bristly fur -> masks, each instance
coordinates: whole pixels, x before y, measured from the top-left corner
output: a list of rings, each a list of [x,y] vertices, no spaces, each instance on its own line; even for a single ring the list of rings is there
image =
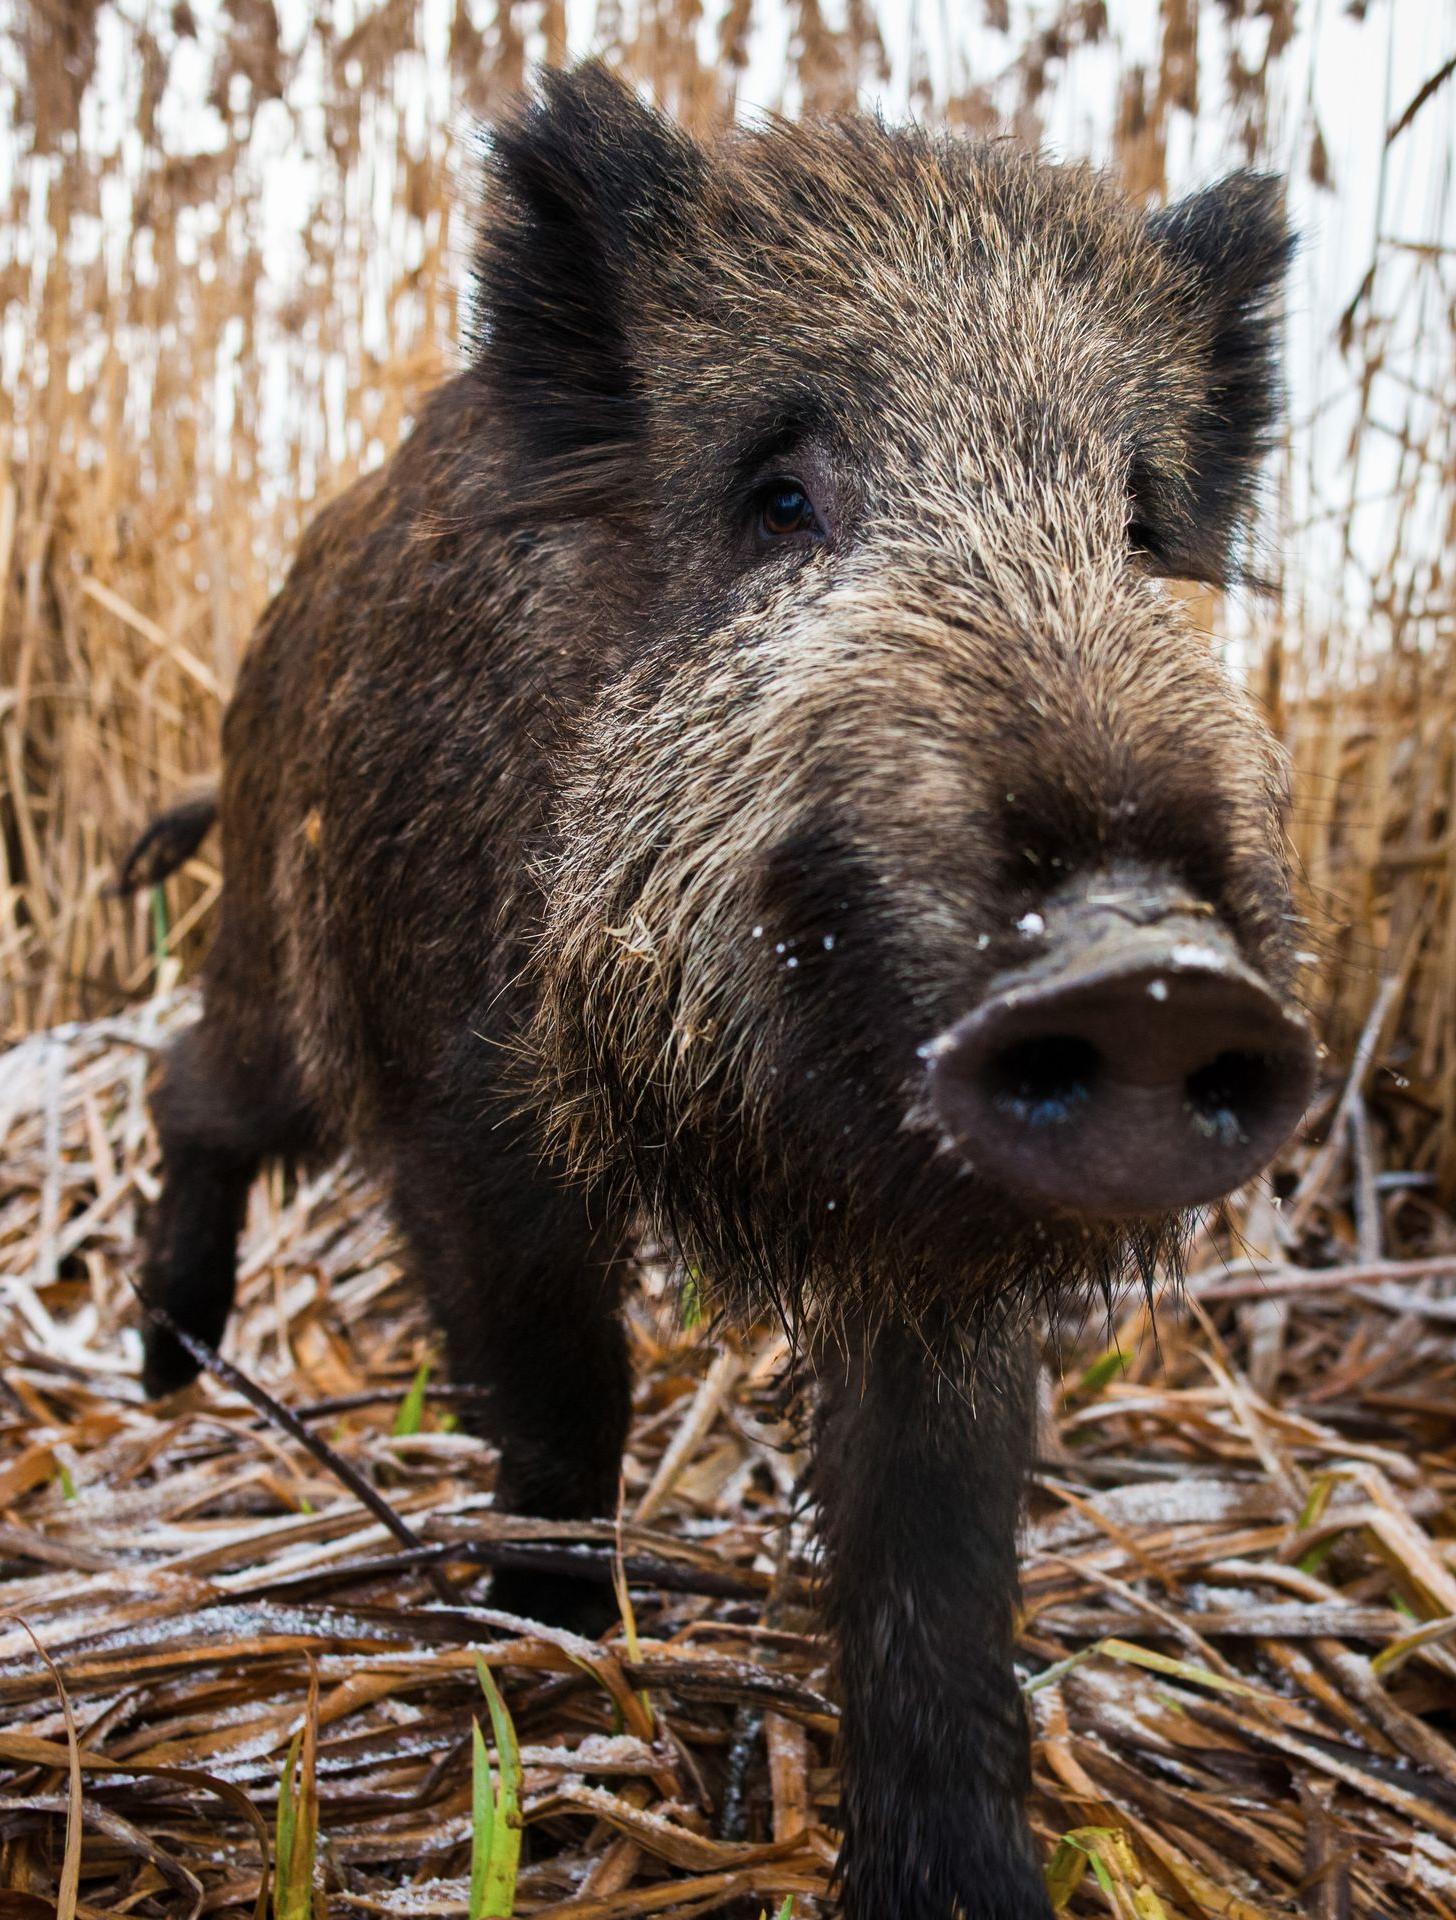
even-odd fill
[[[1212,337],[1207,365],[1207,392],[1195,422],[1189,478],[1190,498],[1185,524],[1197,530],[1184,557],[1189,576],[1216,582],[1226,577],[1229,554],[1252,512],[1261,459],[1268,452],[1283,408],[1277,345],[1279,314],[1277,301],[1294,249],[1294,238],[1283,221],[1283,186],[1274,177],[1241,172],[1152,217],[1149,229],[1167,253],[1187,271],[1187,296],[1192,304],[1215,302],[1222,318]]]
[[[490,142],[470,367],[433,396],[400,452],[317,518],[252,645],[225,723],[221,815],[226,878],[202,1021],[171,1057],[157,1099],[166,1177],[147,1243],[147,1295],[214,1344],[226,1320],[247,1186],[262,1159],[348,1139],[380,1172],[461,1379],[487,1387],[503,1503],[551,1516],[613,1509],[631,1390],[618,1306],[639,1218],[704,1274],[718,1312],[778,1311],[820,1388],[818,1493],[844,1697],[844,1913],[852,1920],[1045,1919],[1021,1809],[1029,1748],[1012,1666],[1015,1520],[1031,1444],[1028,1321],[1177,1267],[1179,1222],[1097,1227],[1016,1201],[937,1132],[919,1052],[1035,952],[1036,908],[1122,862],[1176,877],[1276,987],[1292,976],[1280,756],[1162,578],[1233,579],[1278,391],[1272,327],[1288,242],[1275,184],[1242,175],[1150,220],[1092,169],[872,119],[751,128],[702,147],[596,67],[550,76]],[[589,1625],[569,1581],[502,1575],[500,1604]],[[764,537],[761,498],[788,477],[815,503],[814,535],[778,545]],[[188,1377],[187,1353],[154,1336],[146,1376],[156,1390]]]
[[[487,158],[487,211],[476,259],[476,357],[504,425],[530,422],[514,452],[513,493],[536,500],[545,489],[556,510],[591,511],[628,494],[648,415],[648,377],[632,348],[629,304],[636,260],[671,250],[683,231],[703,167],[701,152],[670,122],[644,117],[621,86],[601,68],[589,67],[574,75],[545,74],[539,100],[496,130]]]

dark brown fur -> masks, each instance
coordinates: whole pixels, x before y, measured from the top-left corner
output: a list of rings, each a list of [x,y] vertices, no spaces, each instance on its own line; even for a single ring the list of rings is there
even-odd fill
[[[219,795],[213,786],[181,799],[154,818],[129,851],[119,873],[115,889],[118,894],[129,894],[145,886],[158,885],[190,859],[216,822],[219,809]]]
[[[1121,864],[1173,873],[1211,907],[1267,978],[1288,981],[1288,910],[1275,749],[1156,576],[1231,577],[1274,404],[1269,312],[1288,247],[1276,190],[1244,175],[1150,221],[1096,175],[1018,151],[874,125],[770,126],[703,150],[592,68],[558,77],[495,140],[480,257],[481,323],[470,367],[437,392],[396,458],[318,517],[250,650],[225,725],[221,812],[227,882],[201,1022],[173,1053],[157,1099],[167,1174],[146,1257],[148,1295],[212,1340],[223,1331],[246,1185],[263,1156],[349,1141],[381,1172],[460,1377],[489,1387],[503,1499],[542,1515],[611,1511],[630,1396],[617,1302],[634,1219],[671,1232],[730,1309],[782,1311],[821,1380],[819,1499],[845,1695],[843,1910],[858,1920],[1044,1915],[1047,1906],[1022,1821],[1028,1738],[1010,1663],[1016,1516],[1030,1441],[1026,1303],[1146,1268],[1177,1223],[1130,1232],[1034,1217],[966,1171],[925,1118],[918,1052],[1028,949],[1027,914],[1072,877]],[[764,479],[788,470],[810,486],[828,537],[754,537]],[[501,1603],[566,1615],[570,1592],[505,1576]],[[153,1335],[147,1372],[158,1389],[191,1372],[175,1342]]]

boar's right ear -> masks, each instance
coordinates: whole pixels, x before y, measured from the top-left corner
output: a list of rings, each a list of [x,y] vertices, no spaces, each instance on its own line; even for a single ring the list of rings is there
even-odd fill
[[[660,258],[703,175],[703,151],[668,118],[649,109],[601,64],[593,61],[570,72],[548,71],[533,99],[495,130],[490,142],[486,206],[476,260],[475,365],[493,396],[515,470],[513,496],[503,508],[570,516],[597,511],[629,486],[634,454],[646,424],[646,398],[629,337],[655,260]]]
[[[1282,182],[1274,176],[1241,170],[1150,217],[1148,229],[1172,267],[1176,289],[1207,342],[1199,372],[1202,394],[1191,424],[1190,464],[1174,542],[1194,576],[1219,580],[1228,570],[1230,549],[1251,518],[1261,458],[1270,446],[1282,407],[1278,306],[1295,241],[1287,220]]]

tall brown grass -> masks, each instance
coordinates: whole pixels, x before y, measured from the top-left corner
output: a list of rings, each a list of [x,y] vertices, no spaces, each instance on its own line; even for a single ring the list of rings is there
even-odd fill
[[[0,1032],[10,1036],[144,993],[165,952],[191,963],[205,940],[220,877],[206,849],[159,901],[122,902],[107,893],[118,853],[151,810],[215,761],[219,713],[248,633],[310,508],[391,447],[450,353],[467,220],[465,115],[488,116],[537,58],[567,53],[565,0],[453,0],[453,15],[418,0],[386,0],[351,15],[323,0],[289,40],[270,0],[133,12],[109,0],[31,0],[0,62],[12,136],[0,160],[0,835]],[[1456,251],[1442,240],[1450,181],[1434,183],[1428,232],[1396,231],[1380,198],[1365,278],[1345,314],[1315,317],[1318,350],[1337,358],[1356,401],[1340,473],[1284,471],[1282,542],[1292,560],[1277,594],[1236,618],[1243,652],[1296,766],[1293,835],[1313,924],[1309,990],[1337,1056],[1369,1058],[1368,1107],[1397,1166],[1456,1192],[1456,531]],[[822,112],[874,91],[891,69],[873,0],[847,0],[833,17],[815,0],[731,0],[709,19],[700,0],[596,0],[592,42],[696,127],[734,113],[759,26],[787,18],[784,102]],[[1155,200],[1167,187],[1169,144],[1215,112],[1235,157],[1271,153],[1305,21],[1290,0],[1161,0],[1158,59],[1122,65],[1108,144],[1132,189]],[[1019,7],[987,0],[975,40],[980,66],[936,59],[911,18],[901,77],[915,109],[982,131],[1000,124],[1037,139],[1079,51],[1118,47],[1102,0]],[[1450,67],[1391,115],[1380,176],[1422,116],[1456,134]],[[1402,357],[1412,314],[1450,372],[1444,387]],[[1324,132],[1312,116],[1301,166],[1317,188],[1332,186]],[[1330,553],[1340,558],[1317,603],[1299,577],[1301,555]],[[1362,478],[1372,463],[1390,479],[1374,548]],[[270,242],[282,191],[297,242]]]

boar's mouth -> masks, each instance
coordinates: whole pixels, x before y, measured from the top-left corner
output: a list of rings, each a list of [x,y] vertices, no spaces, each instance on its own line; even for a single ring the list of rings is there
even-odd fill
[[[924,1048],[930,1108],[975,1173],[1030,1207],[1107,1221],[1156,1217],[1214,1201],[1260,1173],[1295,1128],[1314,1089],[1316,1051],[1305,1023],[1243,958],[1224,927],[1205,914],[1170,911],[1139,924],[1082,903],[1050,919],[1046,949],[1032,964],[1000,978],[990,997]]]

